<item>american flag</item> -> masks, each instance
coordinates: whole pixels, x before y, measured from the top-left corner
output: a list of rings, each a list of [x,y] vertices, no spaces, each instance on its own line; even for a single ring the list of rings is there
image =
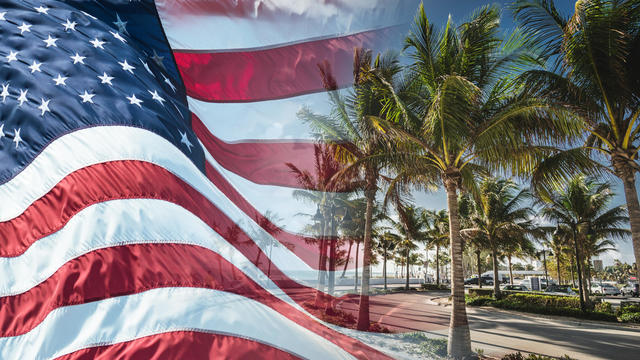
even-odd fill
[[[299,0],[139,1],[0,1],[0,359],[90,358],[308,358],[312,359],[387,358],[382,352],[347,335],[352,333],[319,319],[308,306],[320,290],[312,288],[320,269],[318,247],[304,231],[304,219],[294,214],[315,212],[315,206],[297,201],[291,194],[297,189],[322,191],[298,182],[291,168],[313,171],[317,147],[310,128],[295,116],[302,107],[326,109],[328,100],[318,67],[329,65],[339,87],[349,87],[353,77],[352,57],[356,47],[383,51],[402,24],[408,22],[418,3],[400,0],[316,1]],[[353,269],[357,252],[352,252],[345,268]]]

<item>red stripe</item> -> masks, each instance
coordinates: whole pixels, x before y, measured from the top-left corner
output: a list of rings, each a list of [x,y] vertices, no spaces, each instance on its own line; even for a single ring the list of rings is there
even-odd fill
[[[334,152],[329,145],[304,141],[273,141],[251,142],[227,143],[214,136],[196,115],[192,113],[192,127],[196,135],[216,161],[226,169],[248,180],[258,184],[299,188],[321,191],[341,191],[347,189],[341,188],[329,188],[330,178],[341,169],[341,165],[336,161]]]
[[[211,223],[211,212],[220,213],[204,196],[169,172],[153,164],[133,161],[117,161],[90,166],[77,171],[67,176],[44,196],[33,203],[17,218],[0,223],[0,256],[11,257],[20,255],[37,240],[61,229],[70,218],[86,207],[102,201],[131,198],[154,198],[173,202],[182,206],[196,214],[206,222]],[[226,194],[232,194],[236,197],[235,201],[254,219],[312,268],[318,269],[318,247],[314,245],[315,239],[308,238],[281,231],[247,203],[223,178],[217,181],[228,187],[222,191]],[[251,240],[238,246],[243,253],[252,255],[248,259],[257,259],[259,250]],[[228,229],[218,229],[221,234],[231,229],[234,224],[230,221]]]
[[[366,354],[371,354],[373,358],[381,358],[382,354],[356,340],[328,328],[268,292],[218,254],[199,246],[175,244],[137,244],[102,249],[91,252],[74,259],[62,266],[50,278],[23,294],[0,298],[0,337],[15,336],[27,333],[44,320],[48,313],[56,308],[114,297],[139,293],[153,288],[170,287],[194,287],[214,289],[238,294],[267,305],[285,317],[334,343],[352,354],[362,357]],[[307,288],[306,297],[313,296],[312,290]]]
[[[319,66],[329,69],[338,87],[350,86],[353,80],[353,56],[355,48],[380,49],[380,44],[386,43],[393,31],[389,29],[381,29],[341,37],[318,40],[267,49],[223,52],[209,52],[181,50],[173,52],[189,96],[203,101],[218,102],[247,102],[277,99],[317,92],[325,90]]]
[[[298,358],[282,350],[251,340],[226,335],[186,331],[182,332],[171,332],[145,337],[131,341],[110,345],[84,349],[56,358],[60,360],[109,360],[113,359],[128,360],[147,359],[151,360],[168,359],[212,359],[221,358],[237,360],[261,358],[262,359],[298,359]]]
[[[69,219],[84,208],[96,203],[110,200],[136,198],[150,198],[168,201],[179,205],[197,216],[225,239],[266,274],[295,301],[303,306],[305,302],[315,298],[317,291],[299,284],[291,279],[272,263],[251,238],[237,225],[200,193],[166,170],[154,164],[137,161],[117,161],[98,164],[79,170],[66,177],[44,196],[36,201],[22,214],[17,218],[8,222],[0,223],[0,233],[4,234],[0,241],[0,251],[16,256],[23,253],[33,242],[62,228]],[[310,266],[317,269],[318,263],[317,246],[305,243],[306,239],[285,233],[279,233],[282,237],[277,239],[294,251],[295,255],[307,257]],[[277,229],[263,217],[258,219],[258,223],[268,231],[278,233]],[[322,301],[336,301],[336,299],[325,296]],[[214,169],[208,169],[210,174],[216,174]],[[293,243],[300,240],[301,244]]]

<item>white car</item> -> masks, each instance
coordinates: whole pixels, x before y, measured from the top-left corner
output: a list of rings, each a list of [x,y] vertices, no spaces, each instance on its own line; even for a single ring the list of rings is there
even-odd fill
[[[591,292],[595,294],[610,295],[616,296],[621,294],[620,290],[616,287],[612,285],[608,284],[596,284],[591,286]]]

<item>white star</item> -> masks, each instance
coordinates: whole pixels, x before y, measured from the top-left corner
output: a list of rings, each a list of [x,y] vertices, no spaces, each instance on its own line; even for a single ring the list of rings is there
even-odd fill
[[[9,96],[8,87],[9,89],[9,84],[3,84],[2,87],[2,91],[0,94],[0,95],[2,98],[2,102],[4,103],[6,99],[7,96]]]
[[[159,102],[160,104],[165,105],[162,103],[166,101],[162,98],[162,96],[161,98],[157,92],[157,90],[155,90],[152,92],[148,90],[148,91],[152,96],[153,100],[155,100]]]
[[[10,51],[10,54],[7,56],[6,57],[8,63],[10,63],[12,61],[17,61],[17,56],[18,52]]]
[[[175,87],[167,77],[163,74],[162,75],[164,79],[164,82],[168,84],[173,91],[176,92],[176,88]]]
[[[116,22],[112,22],[118,27],[120,33],[128,34],[126,27],[127,22],[120,19],[119,14],[115,14],[117,15],[117,20]]]
[[[0,20],[2,20],[6,21],[5,16],[7,12],[6,11],[4,12],[0,12]]]
[[[31,29],[32,25],[25,24],[24,21],[21,26],[18,26],[18,29],[20,29],[22,35],[25,31],[27,32],[30,32],[30,27]]]
[[[114,37],[115,38],[123,42],[124,43],[126,43],[126,41],[120,34],[116,32],[110,31],[110,32]]]
[[[49,105],[48,107],[50,100],[44,100],[42,97],[41,100],[41,105],[37,108],[41,110],[41,116],[45,116],[43,115],[47,112],[50,112]]]
[[[189,140],[187,136],[187,132],[183,133],[182,132],[178,130],[181,136],[181,143],[184,143],[187,147],[190,152],[191,152],[191,147],[193,147],[192,143]]]
[[[72,22],[68,19],[67,18],[66,23],[62,23],[62,24],[65,28],[65,31],[67,31],[70,29],[74,31],[76,31],[75,26],[78,24],[74,21]]]
[[[38,13],[47,14],[48,14],[48,10],[49,10],[47,7],[41,6],[40,7],[36,7],[34,8]]]
[[[163,62],[164,57],[158,55],[155,49],[153,51],[153,55],[151,58],[155,63],[163,69],[166,70],[166,69]]]
[[[96,95],[94,94],[89,94],[85,89],[84,94],[83,94],[78,95],[82,98],[82,102],[84,103],[86,102],[93,103],[92,98]]]
[[[52,46],[57,47],[56,42],[59,39],[57,38],[52,38],[50,34],[48,37],[48,38],[42,41],[46,43],[46,47],[48,47]]]
[[[105,84],[113,85],[111,81],[114,77],[109,76],[105,71],[102,76],[98,76],[99,79],[101,79],[101,83],[103,84],[107,83]]]
[[[42,63],[38,63],[38,62],[34,60],[32,64],[32,65],[29,66],[29,69],[31,69],[31,73],[37,72],[41,72],[40,65],[41,67]]]
[[[18,130],[14,129],[14,137],[13,141],[15,144],[15,148],[18,149],[18,146],[21,141],[22,143],[22,137],[21,139],[20,133],[21,129],[20,128],[16,129]]]
[[[17,106],[22,106],[24,102],[28,101],[26,97],[27,93],[28,93],[28,89],[24,90],[21,89],[20,92],[20,94],[17,100],[18,102],[19,100],[19,105]]]
[[[139,58],[139,59],[143,65],[144,67],[147,71],[148,72],[152,75],[154,75],[152,71],[150,69],[147,63],[143,61],[143,60]]]
[[[101,41],[97,38],[89,42],[96,48],[104,49],[102,45],[106,43],[107,42]]]
[[[130,97],[126,97],[130,102],[130,104],[133,104],[139,106],[137,107],[141,107],[142,100],[136,98],[135,94],[134,94]]]
[[[54,85],[66,85],[65,81],[69,78],[67,77],[62,77],[59,73],[57,77],[58,78],[53,78],[56,84]]]
[[[0,124],[0,139],[5,136],[4,131],[4,124]]]
[[[127,61],[125,58],[124,62],[117,62],[123,67],[121,68],[125,71],[128,71],[133,74],[133,72],[132,70],[136,68],[127,63]]]
[[[79,63],[84,64],[83,60],[87,57],[81,56],[76,52],[74,56],[70,56],[71,59],[73,59],[73,64]]]

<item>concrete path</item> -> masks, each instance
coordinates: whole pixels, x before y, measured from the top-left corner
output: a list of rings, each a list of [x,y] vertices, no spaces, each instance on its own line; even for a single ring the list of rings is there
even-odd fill
[[[477,308],[468,308],[473,350],[482,349],[486,355],[498,356],[518,351],[535,353],[558,357],[566,354],[575,359],[585,360],[596,359],[640,359],[640,329],[605,323],[575,320],[567,318],[545,317],[501,310],[485,307]],[[414,331],[423,331],[434,337],[447,337],[450,307],[434,305],[433,298],[443,293],[420,293],[416,294],[393,294],[371,297],[371,319],[395,331],[403,332]],[[345,301],[338,305],[342,310],[352,311],[357,308],[357,302]]]

